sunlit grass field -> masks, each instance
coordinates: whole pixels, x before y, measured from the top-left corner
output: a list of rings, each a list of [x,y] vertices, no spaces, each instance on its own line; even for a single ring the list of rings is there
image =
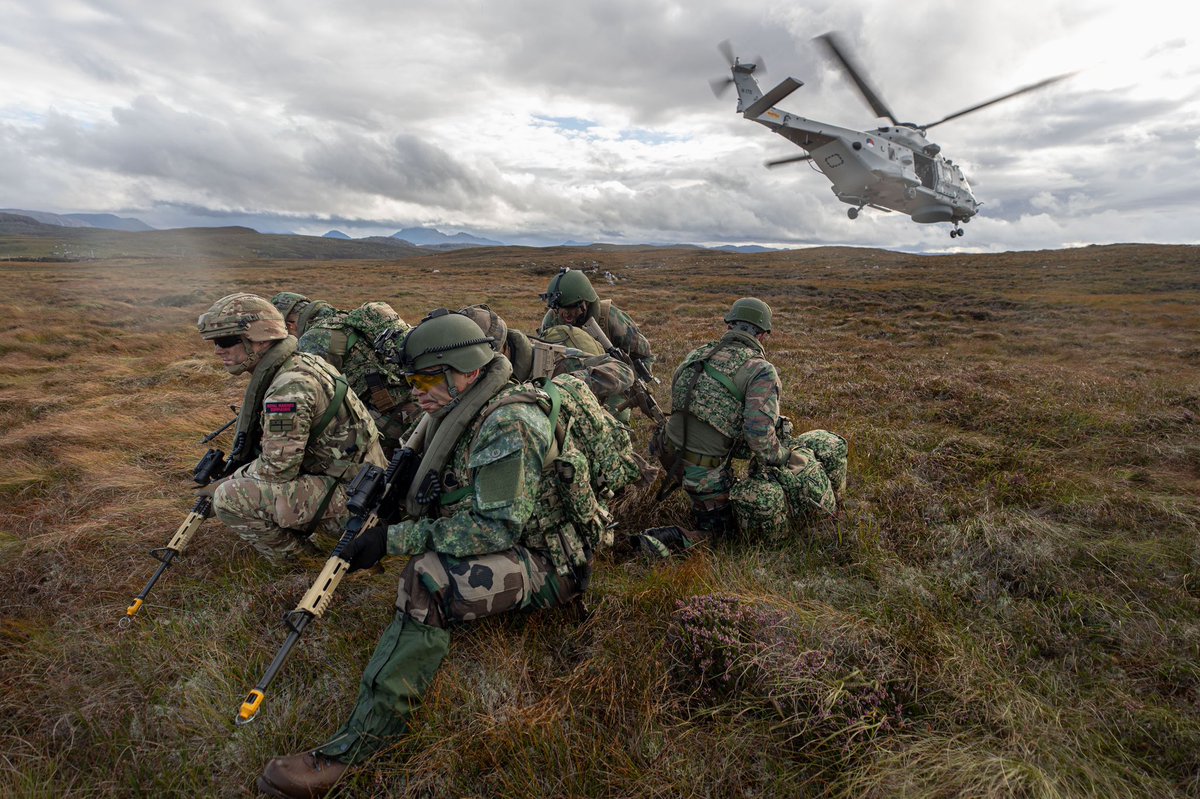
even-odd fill
[[[248,796],[266,759],[321,743],[350,710],[359,674],[390,615],[401,563],[344,581],[328,614],[309,628],[251,726],[234,727],[235,711],[286,635],[279,617],[296,604],[321,564],[273,568],[214,520],[207,523],[128,630],[117,621],[157,564],[146,551],[164,544],[192,505],[190,477],[203,435],[229,420],[246,384],[225,374],[193,324],[213,300],[234,290],[302,292],[344,308],[386,299],[412,324],[433,308],[488,302],[512,325],[530,332],[543,315],[537,296],[560,265],[591,270],[594,284],[637,320],[658,354],[658,400],[667,405],[669,375],[688,350],[721,334],[720,317],[736,297],[758,295],[776,310],[768,350],[784,381],[784,409],[799,429],[829,428],[850,440],[850,480],[841,517],[778,540],[727,544],[666,565],[600,558],[585,616],[568,610],[490,620],[455,630],[451,652],[408,738],[352,773],[335,795],[438,797],[556,796],[1200,797],[1200,248],[1132,245],[996,255],[924,256],[835,248],[746,256],[694,250],[481,249],[387,261],[210,261],[170,258],[0,264],[0,797]],[[688,520],[682,497],[655,506],[647,493],[622,503],[622,531]],[[638,418],[634,436],[644,448],[650,427]]]

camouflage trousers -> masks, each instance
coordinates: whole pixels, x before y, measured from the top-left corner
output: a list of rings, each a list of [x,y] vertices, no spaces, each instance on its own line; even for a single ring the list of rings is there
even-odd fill
[[[249,477],[235,477],[217,486],[213,496],[214,515],[266,558],[276,561],[292,558],[303,551],[303,538],[326,497],[332,478],[319,475],[302,475],[294,480],[280,483],[268,482]],[[335,487],[319,522],[315,525],[314,532],[338,536],[349,517],[344,489],[340,484]]]
[[[544,608],[567,603],[580,595],[573,577],[558,575],[548,555],[519,546],[502,552],[459,559],[431,551],[411,559],[401,575],[395,616],[381,638],[361,678],[357,704],[343,727],[316,751],[343,763],[358,763],[403,734],[448,651],[452,625],[516,610]]]
[[[836,513],[839,497],[846,484],[848,447],[845,440],[835,434],[822,430],[812,430],[783,442],[791,449],[791,459],[783,466],[767,466],[756,459],[752,461],[747,479],[739,481],[728,492],[739,530],[744,534],[757,537],[783,533],[793,524],[805,522],[817,516]]]

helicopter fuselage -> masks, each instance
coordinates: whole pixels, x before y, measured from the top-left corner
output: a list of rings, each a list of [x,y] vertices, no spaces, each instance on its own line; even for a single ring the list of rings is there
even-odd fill
[[[828,178],[838,199],[855,207],[850,213],[852,219],[863,206],[904,213],[919,223],[966,222],[976,214],[979,206],[960,167],[941,155],[939,146],[928,141],[920,128],[894,125],[869,131],[859,131],[816,121],[783,111],[773,105],[763,108],[764,103],[788,94],[803,84],[790,78],[765,97],[751,74],[754,65],[738,64],[733,70],[733,79],[739,90],[738,112],[746,118],[765,126],[802,148],[810,155],[812,164]]]

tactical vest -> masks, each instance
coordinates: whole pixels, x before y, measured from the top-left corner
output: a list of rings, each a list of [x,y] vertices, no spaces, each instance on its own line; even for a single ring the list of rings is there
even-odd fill
[[[672,412],[686,411],[730,439],[739,440],[742,434],[745,390],[752,376],[753,365],[748,365],[751,360],[762,356],[761,351],[732,337],[724,337],[720,340],[703,346],[688,355],[678,371],[678,377],[672,384]]]

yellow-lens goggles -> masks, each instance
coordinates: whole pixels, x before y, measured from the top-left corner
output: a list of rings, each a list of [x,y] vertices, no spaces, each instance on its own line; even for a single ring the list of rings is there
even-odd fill
[[[404,376],[409,385],[414,389],[426,393],[430,391],[444,381],[445,368],[433,371],[406,373]]]

